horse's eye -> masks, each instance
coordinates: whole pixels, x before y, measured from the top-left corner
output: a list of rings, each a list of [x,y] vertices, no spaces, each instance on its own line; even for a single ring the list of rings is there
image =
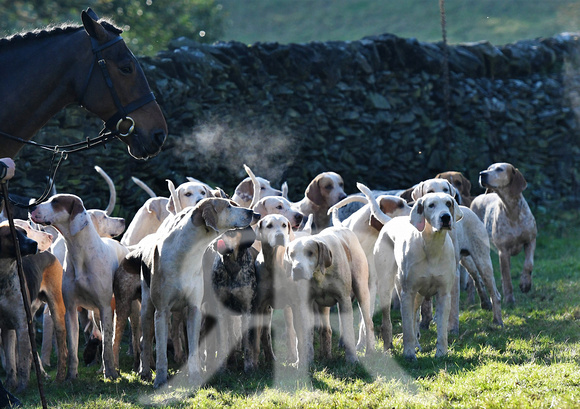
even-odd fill
[[[133,73],[133,69],[132,65],[129,65],[125,66],[119,67],[119,71],[120,70],[122,74],[127,75],[129,75]]]

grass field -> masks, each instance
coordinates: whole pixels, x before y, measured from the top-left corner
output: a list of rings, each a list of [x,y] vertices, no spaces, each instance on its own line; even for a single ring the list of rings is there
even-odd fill
[[[404,37],[412,37],[422,41],[440,41],[442,37],[439,7],[439,1],[435,0],[268,0],[220,0],[228,16],[223,41],[235,40],[247,43],[274,41],[281,43],[338,40],[358,40],[366,36],[389,33]],[[452,43],[487,40],[498,46],[520,40],[551,36],[567,31],[578,31],[580,26],[580,4],[575,0],[447,0],[445,3],[448,41]]]
[[[117,381],[105,381],[95,367],[81,367],[78,381],[70,383],[57,384],[49,380],[44,383],[49,407],[82,409],[107,408],[138,408],[153,405],[160,407],[210,407],[362,408],[402,407],[417,408],[445,407],[528,408],[577,408],[580,401],[580,251],[580,235],[577,230],[556,227],[564,224],[538,219],[540,231],[535,261],[533,290],[527,294],[516,293],[517,306],[503,309],[505,327],[501,329],[491,326],[491,313],[468,303],[463,296],[459,336],[450,336],[448,357],[434,359],[436,334],[434,326],[423,332],[421,340],[423,352],[419,353],[417,362],[411,363],[402,359],[402,341],[400,315],[393,312],[395,343],[393,354],[382,353],[382,343],[377,343],[377,352],[371,357],[360,356],[361,362],[357,365],[346,365],[341,351],[335,351],[332,361],[317,361],[307,373],[301,373],[280,361],[274,368],[264,368],[251,375],[245,375],[242,370],[232,371],[216,376],[196,392],[179,383],[179,368],[172,368],[175,375],[170,388],[155,392],[151,383],[143,382],[130,371],[130,358],[122,353],[122,376]],[[41,407],[34,379],[25,394],[19,395],[28,407]],[[516,289],[523,258],[520,254],[512,265],[514,285]],[[493,253],[497,282],[499,283],[497,256]],[[381,316],[375,315],[377,327]],[[48,372],[54,378],[55,368]]]

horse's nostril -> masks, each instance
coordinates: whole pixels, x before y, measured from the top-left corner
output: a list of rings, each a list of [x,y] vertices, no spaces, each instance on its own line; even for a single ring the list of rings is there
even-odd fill
[[[159,130],[154,132],[153,137],[154,141],[160,146],[164,144],[167,135],[166,134],[163,130]]]

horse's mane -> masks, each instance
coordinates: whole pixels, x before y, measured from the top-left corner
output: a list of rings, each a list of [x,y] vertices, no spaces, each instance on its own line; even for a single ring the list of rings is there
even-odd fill
[[[64,34],[77,31],[84,28],[82,26],[66,23],[59,25],[51,25],[44,28],[34,30],[28,32],[15,34],[5,38],[0,39],[0,49],[15,44],[25,41],[35,39],[42,39],[47,38],[61,34]],[[114,25],[113,23],[105,19],[100,19],[99,23],[109,31],[115,34],[121,34],[122,30]]]

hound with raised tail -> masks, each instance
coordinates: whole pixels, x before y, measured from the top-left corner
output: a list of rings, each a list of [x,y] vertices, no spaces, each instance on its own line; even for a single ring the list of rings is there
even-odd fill
[[[62,235],[67,247],[62,286],[66,312],[66,323],[68,350],[68,368],[67,379],[75,379],[78,375],[78,351],[79,325],[77,309],[80,306],[90,310],[99,310],[101,329],[103,336],[103,351],[104,375],[108,378],[114,378],[118,376],[114,363],[113,352],[113,314],[111,303],[113,292],[113,275],[128,250],[115,240],[100,237],[80,198],[70,194],[57,194],[49,200],[30,209],[30,216],[33,222],[45,225],[53,225]]]
[[[488,190],[486,194],[478,196],[472,201],[471,208],[484,223],[491,242],[498,251],[504,299],[509,303],[514,304],[515,300],[510,271],[510,258],[520,253],[523,248],[525,255],[524,265],[520,280],[520,290],[525,293],[531,290],[532,282],[532,273],[537,232],[536,221],[522,193],[527,188],[527,182],[519,170],[509,163],[494,163],[486,170],[481,172],[479,178],[480,185]]]
[[[330,208],[328,212],[333,214],[333,226],[343,226],[349,229],[355,233],[366,255],[369,268],[369,278],[370,310],[371,318],[374,313],[377,294],[378,282],[383,277],[378,277],[374,263],[373,249],[380,231],[386,222],[394,217],[408,215],[410,214],[411,209],[405,200],[399,196],[389,195],[381,195],[376,198],[376,202],[370,204],[366,196],[355,195],[351,195]],[[365,203],[363,207],[357,210],[346,219],[341,222],[338,218],[338,209],[346,205],[355,201]],[[364,320],[361,320],[361,324],[359,328],[359,337],[357,345],[357,349],[363,349],[366,343],[366,334],[364,324]],[[365,190],[370,195],[374,195],[365,185],[358,183],[357,185],[361,191]],[[373,213],[371,209],[373,204],[378,206]],[[380,220],[372,214],[380,214]]]
[[[423,298],[437,295],[437,338],[436,357],[447,354],[448,320],[451,303],[451,292],[455,282],[456,270],[455,249],[449,231],[455,228],[455,223],[462,218],[462,213],[454,199],[449,195],[441,193],[429,193],[415,202],[410,215],[395,218],[385,224],[375,245],[374,258],[377,274],[385,277],[379,290],[383,299],[381,303],[383,312],[382,334],[385,349],[392,347],[392,327],[390,312],[392,291],[395,287],[401,301],[403,332],[404,358],[416,360],[416,348],[420,348],[418,341],[418,312]],[[375,199],[371,196],[366,196],[371,201]]]

